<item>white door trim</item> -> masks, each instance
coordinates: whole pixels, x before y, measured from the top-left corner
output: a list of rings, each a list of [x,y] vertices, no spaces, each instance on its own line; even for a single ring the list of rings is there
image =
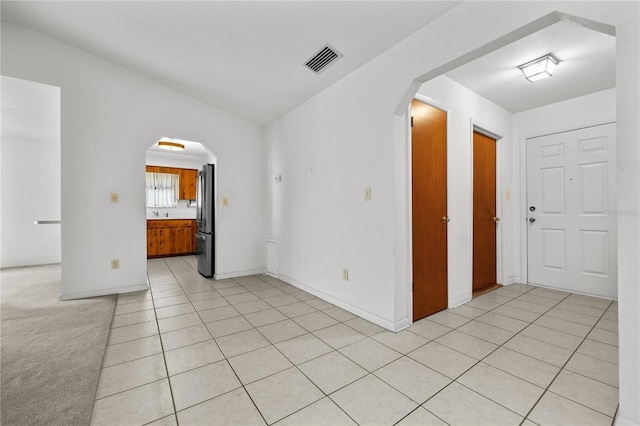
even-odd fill
[[[504,213],[503,198],[504,190],[503,179],[504,173],[503,169],[505,153],[504,132],[491,130],[491,126],[485,125],[471,117],[470,122],[470,149],[471,157],[470,184],[471,192],[470,190],[471,222],[470,227],[473,237],[473,182],[474,152],[473,135],[474,131],[496,140],[496,215],[502,219],[505,217]],[[505,234],[503,230],[506,222],[501,220],[497,227],[496,234],[496,278],[498,282],[503,285],[513,284],[513,282],[506,282],[506,276],[504,268],[504,242]],[[471,265],[470,270],[473,270],[473,242],[471,245]],[[470,291],[473,292],[473,275],[470,284]]]

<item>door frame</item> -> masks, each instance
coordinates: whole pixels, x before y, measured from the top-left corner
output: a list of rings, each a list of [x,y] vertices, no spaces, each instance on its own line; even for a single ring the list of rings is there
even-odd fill
[[[412,195],[413,191],[412,180],[412,144],[411,121],[411,102],[408,103],[405,124],[405,129],[407,137],[406,154],[405,160],[409,166],[405,170],[406,187],[409,195],[407,198],[406,211],[408,219],[406,231],[407,233],[407,245],[405,249],[407,254],[408,262],[408,278],[406,289],[408,296],[406,301],[408,314],[407,323],[405,327],[410,325],[413,321],[413,244],[412,231],[413,227],[412,204]],[[443,111],[447,114],[447,139],[446,143],[447,159],[447,212],[450,212],[451,188],[451,180],[449,171],[451,166],[450,145],[450,139],[449,137],[451,128],[450,111],[450,107],[429,97],[416,93],[412,98]],[[450,259],[451,241],[451,233],[447,231],[447,258]],[[447,288],[449,288],[450,264],[447,260]],[[448,293],[448,309],[452,306],[450,297]],[[452,226],[449,222],[448,227]]]
[[[522,282],[526,284],[529,282],[528,275],[528,234],[527,217],[528,193],[527,189],[528,185],[527,174],[527,141],[530,139],[547,136],[610,124],[615,124],[617,127],[617,120],[613,121],[610,120],[596,121],[590,124],[581,125],[575,128],[555,130],[533,135],[521,136],[518,141],[520,144],[520,192],[522,195],[520,198],[520,210],[523,216],[517,219],[522,221],[520,228],[520,232],[521,274]]]
[[[505,191],[504,190],[503,180],[504,172],[503,168],[505,155],[504,139],[503,132],[490,130],[491,126],[484,125],[480,121],[470,118],[470,134],[469,138],[471,158],[470,171],[470,199],[469,201],[471,206],[470,227],[473,239],[473,220],[474,216],[473,209],[473,173],[474,163],[473,159],[474,149],[473,133],[476,132],[496,140],[496,215],[502,219],[504,218],[504,206],[503,199]],[[504,251],[504,247],[503,240],[505,236],[503,230],[505,222],[501,220],[496,230],[496,276],[497,282],[503,285],[513,284],[513,282],[505,283],[504,261],[503,259]],[[472,243],[470,260],[471,264],[471,270],[473,270],[473,245]],[[470,286],[470,292],[473,293],[473,277]]]

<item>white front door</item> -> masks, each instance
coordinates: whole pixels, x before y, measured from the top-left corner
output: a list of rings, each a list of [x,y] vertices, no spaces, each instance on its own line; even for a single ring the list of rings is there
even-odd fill
[[[527,200],[528,254],[528,282],[574,292],[616,298],[617,294],[616,198],[616,124],[613,123],[550,135],[527,139]]]

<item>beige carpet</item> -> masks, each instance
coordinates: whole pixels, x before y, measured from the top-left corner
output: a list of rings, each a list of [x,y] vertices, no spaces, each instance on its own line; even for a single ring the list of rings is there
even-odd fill
[[[60,293],[60,265],[44,265],[32,267],[3,269],[0,273],[1,296],[0,373],[1,378],[0,421],[1,425],[89,425],[115,304],[115,296],[110,296],[63,302],[58,300]]]

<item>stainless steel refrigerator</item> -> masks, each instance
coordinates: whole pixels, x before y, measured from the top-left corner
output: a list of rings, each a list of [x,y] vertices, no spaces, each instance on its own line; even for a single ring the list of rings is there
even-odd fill
[[[215,270],[215,245],[214,241],[215,229],[214,168],[214,164],[205,164],[198,173],[196,201],[196,206],[197,210],[196,217],[197,226],[196,243],[196,253],[198,270],[204,277],[213,277]]]

